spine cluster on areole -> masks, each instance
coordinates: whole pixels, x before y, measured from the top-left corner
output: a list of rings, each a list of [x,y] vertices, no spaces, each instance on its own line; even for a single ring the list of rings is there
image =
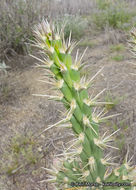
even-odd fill
[[[56,96],[50,95],[39,95],[47,97],[51,100],[54,100],[62,102],[67,110],[67,114],[65,118],[55,124],[48,127],[45,131],[54,127],[67,127],[72,129],[75,136],[75,139],[71,145],[61,155],[57,155],[61,163],[57,169],[52,166],[52,169],[45,168],[49,175],[47,182],[51,182],[54,183],[56,189],[63,190],[71,187],[71,182],[82,182],[84,181],[101,184],[99,187],[93,187],[93,189],[129,190],[131,186],[116,187],[118,186],[103,186],[102,182],[109,182],[128,183],[132,182],[129,178],[129,171],[134,169],[128,165],[128,160],[126,159],[123,165],[109,172],[108,168],[113,165],[117,165],[110,160],[114,159],[108,155],[104,157],[103,150],[107,148],[116,148],[110,144],[113,140],[113,135],[118,132],[118,130],[106,137],[107,131],[101,137],[99,134],[99,125],[107,119],[119,115],[106,116],[104,110],[98,113],[96,111],[98,106],[104,105],[107,103],[97,101],[97,100],[105,90],[102,91],[94,97],[89,97],[88,90],[91,86],[93,79],[100,73],[103,68],[98,71],[93,78],[87,81],[86,76],[80,77],[80,71],[85,64],[82,60],[86,50],[80,56],[78,50],[74,61],[72,61],[71,53],[77,43],[75,42],[71,42],[71,33],[69,39],[65,42],[63,31],[56,29],[53,24],[51,25],[46,21],[44,21],[36,27],[34,31],[35,39],[34,45],[38,47],[45,58],[41,59],[34,57],[43,64],[38,66],[45,68],[47,79],[50,79],[48,83],[56,90]],[[83,188],[87,190],[87,187]]]

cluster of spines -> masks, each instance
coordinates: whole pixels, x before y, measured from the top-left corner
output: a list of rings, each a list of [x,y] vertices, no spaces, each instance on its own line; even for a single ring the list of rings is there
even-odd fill
[[[131,40],[129,40],[130,51],[131,51],[135,58],[136,56],[136,28],[133,28],[130,33],[131,35]]]
[[[47,21],[43,21],[42,23],[38,25],[34,31],[35,37],[35,45],[38,46],[45,57],[42,61],[38,57],[37,59],[43,63],[42,67],[46,69],[48,78],[50,78],[50,82],[54,89],[58,92],[58,96],[42,95],[52,99],[63,102],[63,103],[67,110],[66,118],[51,126],[44,130],[47,130],[56,126],[68,127],[72,128],[76,137],[75,141],[64,153],[59,155],[64,158],[61,167],[54,169],[45,169],[51,174],[51,178],[46,181],[51,181],[56,184],[56,188],[61,189],[69,187],[71,182],[75,181],[79,182],[83,181],[87,181],[101,183],[102,181],[131,182],[128,178],[128,167],[126,168],[124,164],[119,168],[109,173],[105,166],[114,165],[108,161],[112,158],[108,157],[103,158],[103,149],[108,147],[113,148],[109,143],[113,140],[112,137],[117,131],[110,135],[105,137],[106,132],[100,139],[99,130],[99,124],[109,118],[115,116],[104,116],[105,113],[103,109],[97,116],[92,108],[100,105],[107,104],[104,102],[97,102],[96,99],[101,95],[103,91],[99,93],[96,97],[90,99],[87,91],[90,86],[92,81],[102,69],[90,80],[86,81],[86,77],[80,77],[80,70],[84,64],[81,64],[83,56],[85,52],[80,56],[78,56],[78,50],[77,52],[74,64],[72,64],[72,60],[71,53],[76,44],[75,42],[71,43],[71,33],[69,39],[65,42],[64,36],[62,31],[56,30],[53,24],[51,26]],[[108,187],[101,187],[95,189],[108,189]],[[124,187],[124,189],[129,189],[131,187]],[[117,189],[117,187],[113,189]]]

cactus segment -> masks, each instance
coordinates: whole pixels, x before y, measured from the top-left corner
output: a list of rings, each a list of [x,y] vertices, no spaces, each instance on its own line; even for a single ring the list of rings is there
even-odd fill
[[[130,167],[126,163],[109,173],[105,167],[117,165],[111,162],[112,158],[107,156],[104,159],[103,154],[103,150],[106,148],[117,148],[110,145],[109,143],[113,141],[112,136],[119,131],[118,130],[105,138],[106,133],[100,138],[99,131],[99,124],[102,122],[120,114],[117,114],[109,116],[105,116],[106,113],[104,109],[96,115],[95,107],[101,106],[107,103],[97,101],[97,100],[105,90],[105,89],[99,93],[93,98],[88,96],[88,88],[91,87],[92,82],[95,78],[103,69],[102,67],[91,79],[87,81],[85,76],[81,78],[80,71],[84,64],[81,64],[84,55],[86,51],[86,49],[80,57],[77,49],[76,57],[73,63],[71,53],[77,42],[71,43],[71,33],[69,39],[65,41],[63,32],[55,29],[54,25],[50,25],[47,21],[44,21],[36,27],[34,31],[35,39],[34,45],[40,48],[45,56],[47,58],[42,60],[38,58],[35,58],[42,63],[42,68],[45,68],[48,72],[47,76],[49,76],[53,81],[49,82],[51,85],[54,84],[54,89],[60,92],[59,96],[47,95],[40,95],[62,102],[67,110],[67,114],[65,118],[55,124],[52,125],[45,129],[44,132],[54,127],[70,127],[73,131],[76,138],[75,142],[68,147],[65,151],[56,156],[65,158],[61,161],[63,166],[57,170],[53,171],[49,169],[45,169],[50,175],[47,181],[54,182],[56,188],[60,190],[69,187],[71,187],[70,182],[80,182],[87,181],[93,183],[101,183],[101,187],[92,187],[96,190],[100,189],[107,190],[119,190],[128,189],[131,187],[116,187],[102,186],[102,182],[132,182],[129,178],[129,173]],[[86,187],[84,187],[84,190],[89,189]]]

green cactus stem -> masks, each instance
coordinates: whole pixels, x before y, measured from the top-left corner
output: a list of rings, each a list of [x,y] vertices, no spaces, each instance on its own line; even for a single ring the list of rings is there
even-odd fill
[[[86,77],[80,77],[80,71],[83,67],[82,59],[85,52],[80,56],[79,55],[78,50],[74,61],[72,61],[71,53],[77,43],[71,43],[71,33],[69,39],[65,41],[63,32],[56,30],[53,24],[51,25],[46,21],[44,21],[36,27],[34,31],[35,40],[34,45],[37,46],[45,57],[42,61],[38,58],[42,63],[41,67],[45,68],[52,85],[53,89],[55,89],[58,94],[57,96],[47,95],[40,95],[50,98],[48,99],[56,100],[62,102],[67,110],[67,114],[65,118],[57,123],[45,129],[45,131],[54,127],[63,127],[68,126],[72,129],[75,136],[75,142],[66,150],[61,155],[57,155],[60,160],[60,164],[58,168],[45,169],[49,174],[49,179],[47,179],[47,182],[51,182],[55,184],[55,189],[63,190],[71,187],[71,183],[74,182],[80,183],[86,181],[91,183],[95,183],[100,184],[99,187],[93,187],[93,189],[98,190],[98,189],[109,190],[113,189],[114,190],[124,190],[122,189],[128,190],[135,187],[125,186],[121,187],[113,186],[103,186],[103,182],[109,182],[128,183],[133,182],[128,178],[129,170],[133,170],[133,168],[128,166],[127,162],[113,171],[109,172],[108,171],[109,166],[114,165],[114,164],[110,162],[111,158],[107,156],[105,158],[103,153],[103,149],[110,148],[115,148],[110,145],[113,139],[112,137],[117,131],[110,135],[106,137],[106,133],[101,137],[99,133],[99,126],[101,122],[103,122],[109,118],[119,115],[105,116],[104,110],[100,113],[96,115],[93,108],[106,103],[97,102],[97,98],[104,92],[101,92],[93,98],[90,98],[88,94],[88,88],[90,88],[95,77],[100,73],[103,68],[99,70],[96,74],[92,79],[87,81]],[[87,185],[84,189],[88,189]]]

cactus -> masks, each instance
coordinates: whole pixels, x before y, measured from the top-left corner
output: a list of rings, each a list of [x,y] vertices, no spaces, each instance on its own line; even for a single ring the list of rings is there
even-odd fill
[[[136,28],[133,28],[130,33],[131,37],[131,40],[129,42],[131,52],[133,53],[136,58]]]
[[[59,159],[59,163],[57,167],[52,166],[52,169],[45,168],[49,175],[47,182],[51,182],[55,184],[55,189],[62,190],[71,188],[73,182],[76,182],[78,186],[82,186],[82,189],[86,190],[90,186],[94,186],[90,189],[101,190],[129,190],[134,188],[132,179],[130,179],[129,174],[135,168],[131,166],[126,155],[126,157],[123,164],[111,170],[111,167],[118,164],[111,162],[112,158],[108,155],[104,156],[103,150],[109,148],[115,148],[110,144],[113,140],[113,135],[118,132],[118,130],[106,137],[107,131],[100,137],[99,130],[100,124],[106,120],[117,115],[107,116],[105,115],[104,110],[97,115],[94,108],[103,104],[107,104],[104,102],[97,102],[97,98],[100,97],[104,90],[97,94],[94,98],[90,98],[88,94],[88,90],[91,86],[93,79],[100,73],[102,69],[98,71],[94,77],[90,80],[80,76],[80,72],[85,64],[81,62],[85,52],[79,57],[78,50],[74,61],[72,61],[71,52],[77,44],[76,42],[71,42],[71,33],[69,39],[65,42],[63,31],[55,28],[53,24],[49,24],[48,21],[44,21],[34,29],[34,34],[35,38],[34,45],[39,48],[41,53],[46,57],[42,59],[36,58],[42,62],[42,64],[38,66],[45,68],[47,72],[47,75],[51,82],[51,84],[56,90],[57,96],[47,95],[39,95],[50,98],[48,99],[62,102],[67,110],[67,114],[65,118],[55,124],[48,127],[45,131],[58,126],[71,128],[75,137],[75,141],[62,154],[58,155]],[[131,184],[131,186],[106,186],[107,182],[124,183]],[[89,182],[88,186],[85,182]],[[76,188],[80,190],[80,187]]]

